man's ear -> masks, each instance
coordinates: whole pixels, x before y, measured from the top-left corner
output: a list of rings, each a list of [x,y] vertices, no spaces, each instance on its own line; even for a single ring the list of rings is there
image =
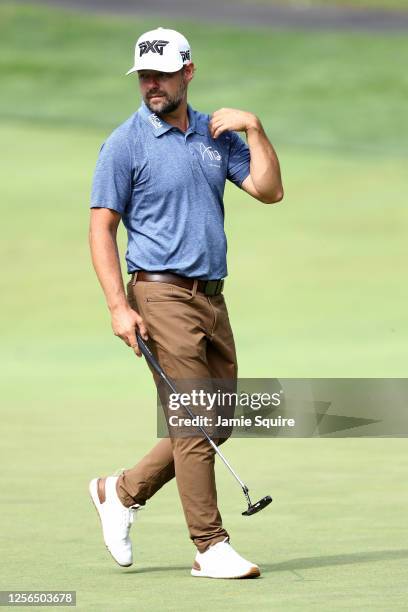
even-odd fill
[[[195,67],[193,63],[191,61],[190,63],[185,65],[184,68],[184,75],[187,82],[190,82],[193,78],[195,70]]]

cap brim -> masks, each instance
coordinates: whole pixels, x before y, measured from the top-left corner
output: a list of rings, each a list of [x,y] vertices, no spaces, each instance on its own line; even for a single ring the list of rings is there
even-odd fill
[[[132,67],[126,74],[127,75],[131,74],[140,70],[152,70],[160,72],[169,72],[167,73],[178,72],[184,66],[183,62],[181,58],[179,62],[165,62],[159,55],[158,59],[153,57],[144,59]]]

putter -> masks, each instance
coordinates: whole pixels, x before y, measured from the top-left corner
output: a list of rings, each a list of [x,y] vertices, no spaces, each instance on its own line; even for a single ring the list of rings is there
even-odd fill
[[[234,470],[228,461],[203,427],[197,426],[198,428],[204,435],[214,450],[218,455],[239,484],[244,494],[248,507],[246,511],[242,512],[242,516],[250,516],[262,510],[272,502],[271,496],[267,495],[257,502],[253,504],[249,495],[249,489],[240,478]],[[174,393],[178,393],[174,385],[169,379],[146,344],[137,332],[136,334],[137,340],[140,349],[145,358],[152,366],[172,391]],[[194,418],[194,413],[186,406],[184,406],[190,417]]]

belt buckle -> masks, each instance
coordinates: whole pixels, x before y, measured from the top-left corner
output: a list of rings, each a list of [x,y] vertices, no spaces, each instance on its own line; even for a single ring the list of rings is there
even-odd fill
[[[219,294],[222,292],[224,284],[224,280],[222,279],[218,279],[220,280],[210,280],[206,282],[204,294],[208,296],[214,296]]]

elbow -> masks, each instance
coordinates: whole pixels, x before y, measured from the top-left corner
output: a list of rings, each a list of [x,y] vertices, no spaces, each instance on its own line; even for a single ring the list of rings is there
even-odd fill
[[[261,201],[266,204],[272,204],[277,203],[283,200],[284,194],[283,188],[281,186],[280,188],[274,191],[273,193],[261,198]]]

